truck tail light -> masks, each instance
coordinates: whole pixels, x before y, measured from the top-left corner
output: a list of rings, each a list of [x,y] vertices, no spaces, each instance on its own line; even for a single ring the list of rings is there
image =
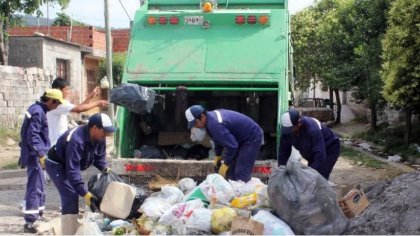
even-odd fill
[[[257,19],[255,15],[249,15],[247,18],[247,23],[250,24],[255,24],[257,21]]]
[[[265,15],[259,16],[259,20],[258,18],[259,23],[263,25],[268,24],[269,20],[269,17]]]
[[[175,16],[171,16],[169,20],[169,23],[173,25],[175,25],[179,23],[179,18]]]
[[[162,16],[160,17],[159,18],[159,24],[163,25],[168,23],[166,22],[168,21],[167,18],[168,17]]]
[[[156,17],[151,16],[150,15],[147,19],[148,24],[151,25],[155,25],[157,21]]]
[[[245,22],[245,17],[243,15],[239,15],[235,17],[235,23],[238,24],[244,24]]]

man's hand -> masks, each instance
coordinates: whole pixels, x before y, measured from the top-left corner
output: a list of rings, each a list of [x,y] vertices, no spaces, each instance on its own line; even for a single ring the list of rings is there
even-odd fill
[[[47,157],[44,156],[40,157],[39,161],[40,161],[41,168],[44,170],[45,170],[45,162],[46,158]]]
[[[215,156],[214,162],[214,166],[215,172],[219,172],[217,171],[219,170],[222,163],[221,164],[222,158],[221,156]]]
[[[96,102],[96,106],[100,107],[101,108],[105,108],[109,106],[109,102],[106,100],[99,100],[97,101]]]
[[[222,163],[219,169],[219,174],[223,176],[225,179],[226,177],[227,172],[229,168],[229,167],[223,163],[223,165]]]
[[[94,202],[98,202],[98,198],[90,192],[87,192],[84,197],[85,202],[87,206],[89,206],[92,211],[95,212],[96,208],[95,204],[91,204]]]

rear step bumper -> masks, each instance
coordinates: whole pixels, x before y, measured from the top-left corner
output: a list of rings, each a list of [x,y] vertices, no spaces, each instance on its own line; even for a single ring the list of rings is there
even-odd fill
[[[123,158],[119,158],[115,159],[112,159],[111,166],[112,170],[119,175],[126,176],[137,176],[152,177],[157,175],[174,179],[180,179],[185,177],[196,178],[205,178],[207,175],[215,172],[212,160],[203,160],[199,161],[195,160],[184,160],[162,159],[145,159]],[[253,176],[262,179],[268,179],[272,169],[277,165],[277,161],[273,160],[266,160],[262,161],[256,161],[253,171]]]

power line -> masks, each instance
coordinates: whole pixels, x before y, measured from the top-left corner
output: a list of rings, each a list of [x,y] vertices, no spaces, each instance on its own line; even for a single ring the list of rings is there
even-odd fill
[[[120,3],[122,7],[130,21],[131,22],[132,21],[127,11],[121,1],[122,0],[119,0]]]

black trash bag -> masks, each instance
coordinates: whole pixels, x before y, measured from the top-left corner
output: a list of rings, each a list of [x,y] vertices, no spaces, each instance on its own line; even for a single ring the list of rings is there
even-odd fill
[[[141,206],[145,200],[145,199],[149,197],[147,193],[142,189],[141,188],[137,188],[137,192],[131,208],[131,210],[129,216],[125,219],[130,219],[134,218],[136,219],[140,217],[141,215],[141,214],[138,210]]]
[[[147,146],[148,145],[144,145],[140,147],[139,150],[141,153],[141,158],[150,159],[166,159],[166,157],[162,151],[159,148]]]
[[[200,160],[205,159],[209,157],[209,152],[210,148],[208,148],[200,144],[197,144],[188,149],[187,154],[187,159],[193,159]]]
[[[124,180],[122,179],[116,174],[111,171],[112,172],[106,173],[102,173],[95,175],[94,175],[89,179],[88,184],[88,191],[90,192],[98,198],[98,201],[95,201],[93,206],[91,208],[92,211],[95,212],[94,208],[99,209],[100,204],[105,193],[106,189],[111,182],[124,182]]]
[[[127,108],[130,111],[139,114],[143,115],[151,112],[154,104],[156,94],[155,91],[149,88],[138,85],[136,84],[124,83],[116,88],[112,89],[110,97],[111,103]]]

